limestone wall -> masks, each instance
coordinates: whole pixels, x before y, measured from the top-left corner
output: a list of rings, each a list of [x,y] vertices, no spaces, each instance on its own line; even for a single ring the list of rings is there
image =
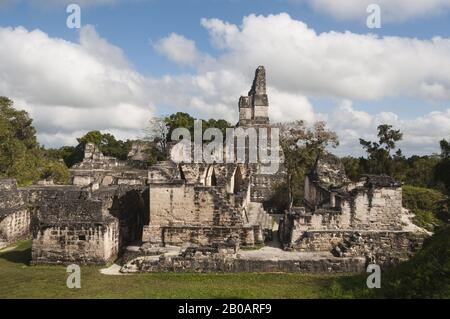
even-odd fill
[[[117,220],[111,220],[107,222],[95,224],[75,224],[52,226],[43,226],[34,235],[32,247],[32,264],[66,264],[70,263],[85,264],[104,264],[115,259],[118,253],[118,224]]]
[[[209,187],[188,185],[182,182],[177,183],[159,183],[150,185],[149,194],[150,208],[149,225],[144,227],[143,241],[158,244],[181,245],[185,243],[208,244],[229,242],[234,237],[238,238],[240,243],[244,245],[252,245],[256,242],[253,228],[244,229],[243,225],[244,221],[243,210],[234,205],[236,195],[227,193],[225,187]],[[239,200],[245,202],[245,198]]]
[[[146,222],[143,213],[147,208],[143,196],[145,189],[124,186],[102,187],[94,192],[73,186],[63,187],[34,187],[27,189],[30,209],[33,213],[32,231],[33,229],[32,263],[37,264],[43,263],[58,264],[76,263],[83,264],[104,264],[115,259],[122,247],[135,240],[140,240],[142,232],[142,226]]]
[[[133,260],[132,268],[123,267],[121,272],[217,272],[259,272],[270,272],[274,273],[285,272],[309,272],[323,273],[332,272],[356,273],[365,271],[366,263],[365,259],[360,257],[328,258],[297,260],[299,259],[285,260],[261,260],[249,259],[217,254],[200,255],[189,257],[176,256],[172,257],[149,256]]]
[[[305,231],[301,236],[293,240],[288,248],[297,251],[330,251],[338,257],[363,256],[367,258],[370,262],[375,262],[381,265],[389,265],[406,260],[414,253],[420,249],[426,236],[423,234],[405,231],[363,231],[359,232],[351,231],[313,231]]]
[[[4,245],[13,243],[19,240],[28,238],[30,235],[30,213],[25,209],[21,209],[15,211],[4,218],[0,220],[0,241],[4,241]]]
[[[15,242],[18,240],[28,238],[30,235],[30,213],[26,204],[26,195],[19,189],[17,187],[16,181],[11,179],[6,180],[0,180],[0,248]]]

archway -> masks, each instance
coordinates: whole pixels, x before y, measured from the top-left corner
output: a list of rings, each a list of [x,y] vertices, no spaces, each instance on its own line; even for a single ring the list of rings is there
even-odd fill
[[[233,193],[236,194],[240,192],[242,188],[243,180],[241,170],[239,166],[237,166],[234,175],[234,180],[233,189]]]
[[[205,186],[217,186],[217,182],[215,174],[214,167],[211,165],[210,165],[207,170],[207,171],[205,179]]]

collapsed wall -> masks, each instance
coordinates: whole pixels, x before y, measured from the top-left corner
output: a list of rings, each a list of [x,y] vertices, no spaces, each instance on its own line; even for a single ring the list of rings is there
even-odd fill
[[[72,184],[77,186],[98,185],[108,186],[111,185],[145,185],[147,176],[146,163],[146,158],[143,150],[144,148],[143,143],[134,143],[129,155],[129,161],[122,161],[110,156],[104,156],[97,146],[92,143],[87,143],[85,147],[83,161],[74,165],[70,170],[72,177]]]
[[[126,187],[108,187],[93,191],[74,186],[40,187],[28,187],[29,197],[29,203],[33,218],[32,227],[33,242],[32,247],[32,264],[65,264],[69,263],[88,264],[105,264],[116,259],[120,249],[133,240],[139,240],[143,225],[143,213],[146,209],[142,195],[145,190],[133,189]]]
[[[153,166],[149,172],[149,225],[144,227],[143,242],[160,245],[182,245],[187,243],[204,246],[225,245],[234,246],[238,245],[251,246],[263,241],[261,228],[257,225],[246,225],[245,207],[249,199],[249,184],[244,182],[239,168],[235,165],[191,165],[184,164],[179,166],[170,161]],[[237,177],[238,182],[234,183]]]
[[[390,264],[407,259],[416,251],[421,248],[423,241],[429,234],[423,229],[414,225],[411,220],[411,216],[407,210],[402,207],[402,190],[401,185],[388,176],[365,176],[357,183],[351,183],[346,176],[343,166],[335,156],[328,154],[317,159],[314,168],[305,180],[305,207],[298,207],[286,214],[280,226],[280,239],[285,249],[297,251],[330,251],[336,256],[365,256],[368,261],[384,264]]]
[[[12,179],[0,180],[0,249],[17,241],[29,237],[30,219],[30,213],[27,208],[26,199],[23,193],[18,189],[16,181]]]

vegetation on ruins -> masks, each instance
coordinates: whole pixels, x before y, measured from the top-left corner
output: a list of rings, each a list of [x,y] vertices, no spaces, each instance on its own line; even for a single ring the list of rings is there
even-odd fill
[[[450,143],[445,140],[440,141],[441,155],[419,156],[413,156],[406,158],[398,148],[392,155],[392,151],[396,148],[396,143],[402,139],[402,133],[388,125],[379,125],[378,130],[379,142],[371,142],[360,139],[360,143],[367,153],[367,158],[362,157],[358,158],[347,156],[342,159],[348,177],[355,181],[363,175],[370,174],[383,174],[391,176],[396,180],[404,183],[403,192],[403,205],[415,214],[415,223],[420,226],[431,230],[437,225],[442,225],[450,220],[449,206],[450,184]]]
[[[292,207],[292,205],[300,204],[303,197],[304,179],[306,174],[312,167],[317,156],[325,151],[328,146],[336,147],[340,144],[336,133],[331,131],[326,128],[326,123],[322,121],[317,122],[311,127],[306,126],[305,121],[296,121],[294,122],[278,124],[280,131],[280,144],[285,157],[284,162],[287,172],[287,180],[285,184],[279,185],[277,190],[271,201],[277,211],[281,212]]]
[[[443,225],[448,219],[448,210],[445,204],[447,197],[437,190],[414,186],[406,185],[403,188],[403,206],[411,211],[415,215],[414,220],[415,224],[432,231],[437,226]]]
[[[361,139],[360,143],[367,153],[367,157],[356,158],[348,156],[342,159],[347,175],[353,180],[358,180],[363,174],[387,174],[409,186],[404,186],[404,205],[416,214],[416,224],[430,228],[433,225],[438,225],[450,219],[448,198],[441,193],[450,194],[450,142],[441,140],[441,155],[413,156],[406,158],[396,146],[396,142],[401,141],[402,133],[389,125],[379,125],[378,130],[378,141],[374,142]],[[15,177],[20,185],[28,185],[42,179],[52,180],[56,183],[64,183],[68,181],[69,175],[68,167],[82,161],[84,154],[84,145],[89,142],[95,143],[105,156],[112,156],[122,160],[126,159],[132,143],[130,140],[124,141],[116,139],[113,135],[95,130],[89,132],[77,139],[78,146],[64,146],[57,149],[46,149],[37,142],[35,129],[27,112],[16,110],[11,100],[5,97],[0,97],[0,177]],[[311,169],[317,156],[329,147],[336,147],[339,142],[336,134],[327,129],[325,122],[319,122],[309,128],[302,120],[289,123],[278,124],[281,134],[280,142],[284,153],[287,173],[287,182],[277,186],[271,203],[275,210],[281,212],[293,205],[300,205],[303,197],[303,184],[305,173]],[[148,143],[149,165],[168,158],[168,145],[171,141],[170,136],[174,129],[184,127],[193,132],[195,118],[186,113],[178,112],[167,116],[152,118],[149,122],[146,139]],[[225,135],[225,129],[233,126],[223,119],[203,121],[203,130],[212,127],[220,128]]]
[[[367,274],[363,274],[350,277],[345,277],[337,278],[331,286],[329,298],[450,298],[450,227],[446,226],[437,231],[434,235],[428,238],[425,242],[422,249],[418,252],[409,260],[392,267],[382,273],[380,289],[367,289],[365,285]]]
[[[194,135],[194,124],[196,119],[187,113],[182,112],[178,112],[164,117],[154,117],[150,119],[148,126],[146,129],[147,134],[146,138],[149,142],[150,147],[146,150],[149,155],[149,165],[152,165],[159,161],[167,160],[169,156],[168,151],[168,146],[171,141],[172,143],[171,137],[174,130],[178,128],[185,128],[189,130],[193,139]],[[217,119],[202,120],[202,133],[209,128],[219,128],[222,132],[223,136],[226,136],[226,129],[232,127],[230,123],[223,119],[215,120]]]
[[[32,120],[26,111],[20,111],[15,109],[11,100],[5,97],[0,97],[0,178],[15,178],[21,186],[32,184],[36,180],[51,179],[56,183],[67,183],[69,176],[68,168],[61,162],[49,156],[41,145],[37,142],[36,135],[36,131],[32,124]]]
[[[70,167],[82,161],[84,156],[84,148],[87,143],[93,143],[98,146],[103,155],[115,157],[121,160],[126,160],[132,145],[132,141],[128,140],[124,141],[116,139],[112,134],[106,133],[102,133],[99,131],[95,130],[89,132],[77,139],[78,144],[76,147],[64,146],[58,149],[51,149],[47,151],[55,158],[63,159],[67,166]]]

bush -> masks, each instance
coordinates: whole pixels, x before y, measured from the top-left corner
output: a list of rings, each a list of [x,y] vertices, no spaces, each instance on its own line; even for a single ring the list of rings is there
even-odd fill
[[[450,227],[447,226],[425,241],[424,246],[412,259],[393,268],[388,270],[382,280],[382,288],[379,293],[386,298],[450,298]]]
[[[446,196],[438,191],[421,187],[406,185],[403,188],[403,206],[415,214],[414,221],[416,225],[432,230],[432,224],[441,225],[447,221],[442,219],[442,203],[446,200]]]

